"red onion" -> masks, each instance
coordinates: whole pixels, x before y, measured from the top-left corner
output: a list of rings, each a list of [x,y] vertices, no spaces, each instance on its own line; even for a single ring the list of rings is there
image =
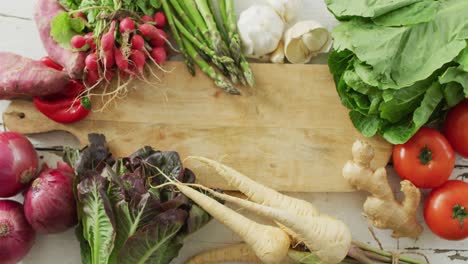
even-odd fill
[[[17,194],[28,185],[28,184],[34,177],[37,171],[38,165],[38,159],[37,154],[34,148],[27,138],[20,134],[12,132],[4,132],[0,134],[0,197],[10,197]]]
[[[41,172],[38,178],[34,180],[32,184],[25,194],[25,199],[24,203],[26,218],[36,232],[47,234],[63,232],[72,227],[77,223],[76,208],[76,204],[73,192],[73,176],[72,169],[62,163],[57,164],[58,169],[46,169]]]
[[[18,202],[6,200],[0,200],[0,264],[15,264],[21,260],[29,251],[33,246],[35,239],[35,232],[26,220],[23,211],[23,206]]]

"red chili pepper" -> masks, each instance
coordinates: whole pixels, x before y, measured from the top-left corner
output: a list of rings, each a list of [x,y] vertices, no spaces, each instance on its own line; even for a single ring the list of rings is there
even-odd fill
[[[89,98],[83,98],[80,100],[75,100],[85,89],[83,83],[77,80],[70,80],[66,88],[60,93],[43,97],[35,97],[33,101],[36,108],[38,110],[52,120],[59,123],[67,124],[79,121],[85,118],[90,112],[91,105],[90,104]],[[59,70],[58,66],[62,67],[49,58],[47,56],[40,61],[47,66]]]
[[[50,68],[57,69],[55,70],[61,71],[63,70],[63,66],[62,66],[51,59],[51,58],[47,56],[40,59],[40,60],[42,63]]]
[[[49,101],[42,99],[38,97],[34,97],[34,103],[35,107],[42,113],[52,120],[59,123],[68,124],[76,122],[81,120],[85,118],[90,112],[90,103],[88,98],[84,98],[80,100],[75,100],[75,98],[67,98],[54,101]]]

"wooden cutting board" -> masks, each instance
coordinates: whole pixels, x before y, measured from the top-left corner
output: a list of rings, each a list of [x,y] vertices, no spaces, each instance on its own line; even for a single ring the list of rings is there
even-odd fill
[[[292,65],[252,64],[257,83],[255,88],[242,88],[242,96],[227,95],[215,87],[205,75],[199,72],[195,78],[190,76],[181,62],[171,62],[165,67],[173,72],[163,75],[160,81],[153,79],[149,80],[153,85],[143,82],[134,82],[134,89],[124,98],[102,112],[93,113],[85,120],[76,124],[65,126],[49,120],[36,111],[30,101],[14,101],[3,115],[6,129],[26,134],[41,133],[58,130],[66,131],[76,136],[84,146],[87,142],[87,134],[92,132],[105,133],[114,155],[125,156],[145,145],[151,145],[158,149],[178,151],[183,158],[189,155],[199,155],[222,161],[255,179],[280,191],[303,192],[332,192],[353,191],[341,176],[341,168],[350,157],[352,143],[361,136],[350,123],[347,110],[341,105],[331,76],[326,65]],[[229,188],[215,173],[194,162],[185,164],[195,171],[201,182],[211,187]],[[386,166],[391,154],[391,146],[380,138],[369,139],[376,149],[375,167]],[[100,100],[96,99],[92,103],[99,109]]]

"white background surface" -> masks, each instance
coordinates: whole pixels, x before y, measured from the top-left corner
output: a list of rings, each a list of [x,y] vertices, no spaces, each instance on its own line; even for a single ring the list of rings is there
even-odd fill
[[[0,51],[9,51],[37,59],[45,55],[34,24],[31,19],[33,10],[34,0],[0,0]],[[377,235],[386,250],[399,251],[405,251],[412,250],[427,255],[432,263],[440,264],[451,263],[468,263],[468,240],[455,242],[446,241],[438,238],[429,231],[425,225],[425,231],[417,241],[409,239],[396,240],[391,238],[389,231],[377,231]],[[362,205],[366,197],[363,193],[318,193],[314,194],[294,194],[314,203],[324,212],[334,215],[343,220],[350,226],[355,240],[359,240],[377,246],[368,229],[367,221],[361,216]],[[32,251],[22,263],[27,264],[80,264],[79,247],[71,230],[67,233],[48,237],[40,236]],[[208,248],[219,247],[239,240],[236,236],[215,221],[213,221],[188,239],[178,258],[172,263],[182,263],[190,256]],[[301,17],[317,20],[330,29],[338,23],[327,11],[322,0],[304,0],[305,4],[304,12]],[[31,137],[37,146],[71,145],[76,144],[76,140],[67,135],[59,133]],[[468,173],[468,161],[460,158],[457,161],[457,167],[452,176],[454,178],[460,175]],[[261,1],[236,0],[237,9],[242,10],[250,5]],[[398,177],[389,166],[389,177],[394,185],[398,190]],[[8,106],[8,101],[0,101],[0,113]],[[418,219],[423,222],[421,213]]]

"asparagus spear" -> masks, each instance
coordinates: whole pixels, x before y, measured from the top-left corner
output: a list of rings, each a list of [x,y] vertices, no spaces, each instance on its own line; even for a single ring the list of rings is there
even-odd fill
[[[213,50],[220,56],[229,56],[230,52],[226,44],[223,40],[216,26],[216,24],[210,11],[206,0],[191,0],[190,3],[195,4],[195,8],[197,8],[201,14],[202,18],[206,24],[213,47]],[[225,65],[228,70],[230,74],[231,80],[233,83],[237,83],[239,79],[238,77],[239,73],[234,63],[226,63]]]
[[[194,46],[202,51],[211,58],[211,59],[216,66],[222,70],[224,67],[223,68],[223,63],[232,63],[233,59],[229,57],[224,56],[220,57],[212,50],[202,43],[191,34],[177,18],[174,18],[174,21],[177,28],[185,38],[187,38]]]
[[[228,40],[228,37],[227,32],[224,28],[221,18],[218,15],[215,7],[212,0],[207,0],[208,6],[213,16],[217,27],[223,39],[227,44]]]
[[[189,72],[192,76],[195,76],[195,68],[193,62],[193,61],[187,54],[185,50],[184,44],[180,36],[174,23],[174,19],[172,11],[167,1],[168,0],[162,0],[162,5],[165,13],[173,35],[176,42],[180,50],[184,57],[185,62]]]
[[[190,18],[203,37],[206,42],[206,43],[210,48],[215,50],[211,38],[208,28],[203,18],[199,12],[195,3],[194,0],[184,0],[179,2],[185,12]]]
[[[208,45],[208,41],[206,39],[202,34],[200,28],[196,26],[182,6],[181,3],[183,4],[183,0],[180,4],[178,0],[170,0],[170,2],[177,14],[181,19],[193,36],[194,36],[200,41],[206,45]]]
[[[225,0],[225,10],[226,14],[225,18],[228,20],[225,20],[226,25],[225,25],[228,31],[230,42],[231,53],[234,58],[240,66],[243,72],[245,78],[251,87],[253,87],[255,83],[254,76],[249,64],[243,54],[241,48],[241,44],[240,37],[238,31],[236,19],[234,9],[234,0]]]
[[[221,75],[217,73],[215,69],[200,57],[188,39],[184,38],[183,42],[188,54],[192,59],[200,68],[204,72],[212,79],[213,79],[216,85],[224,90],[229,93],[235,95],[240,95],[240,92],[227,80]]]
[[[236,31],[238,31],[236,21],[233,1],[225,0],[225,10],[227,21],[226,26],[228,30],[229,41],[228,41],[232,56],[236,62],[236,63],[240,63],[240,57],[242,53],[241,47],[240,44],[240,38]]]

